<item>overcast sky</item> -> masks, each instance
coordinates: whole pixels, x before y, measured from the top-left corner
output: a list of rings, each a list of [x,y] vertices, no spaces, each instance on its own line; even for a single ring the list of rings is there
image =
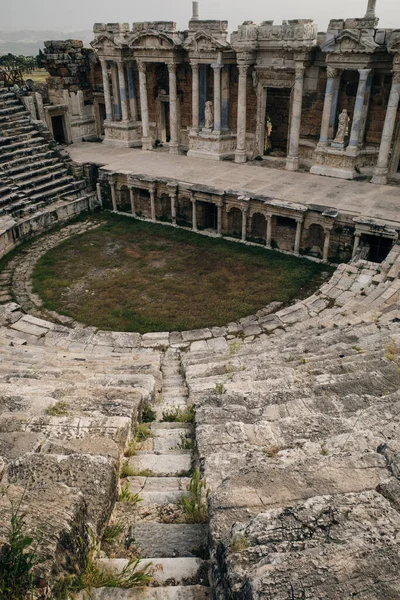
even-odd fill
[[[150,20],[175,20],[180,28],[186,28],[191,14],[192,0],[34,0],[0,0],[0,29],[55,29],[66,32],[75,30],[92,29],[94,22],[129,22]],[[252,20],[257,23],[266,20],[274,20],[279,24],[283,19],[304,18],[313,18],[318,24],[321,31],[325,29],[330,18],[362,17],[366,13],[367,0],[274,0],[200,0],[200,17],[204,19],[228,19],[230,32],[245,20]],[[381,18],[380,26],[388,28],[400,28],[400,0],[377,0],[377,14]]]

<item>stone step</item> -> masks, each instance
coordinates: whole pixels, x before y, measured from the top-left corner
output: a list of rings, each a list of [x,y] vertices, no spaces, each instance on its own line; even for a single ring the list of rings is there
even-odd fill
[[[128,459],[128,464],[139,473],[150,470],[154,477],[179,477],[180,474],[187,473],[192,469],[192,459],[190,453],[168,454],[158,454],[150,453],[148,454],[142,454],[134,456]]]
[[[156,477],[129,477],[127,479],[131,493],[138,493],[143,500],[143,505],[152,505],[156,504],[160,505],[175,504],[181,499],[182,495],[186,492],[190,482],[190,478]]]
[[[210,589],[203,586],[171,586],[155,588],[149,587],[137,587],[126,590],[113,588],[108,588],[92,589],[90,593],[84,592],[77,596],[77,600],[211,600],[211,594]]]
[[[44,142],[44,138],[37,134],[37,137],[33,137],[31,136],[27,139],[22,140],[2,146],[1,150],[3,156],[9,153],[19,149],[30,148]]]
[[[200,524],[167,524],[150,522],[134,525],[130,528],[130,537],[141,550],[141,554],[143,558],[153,557],[158,558],[196,557],[203,555],[208,545],[208,526]]]
[[[28,164],[23,169],[19,167],[19,174],[13,174],[11,175],[8,171],[8,175],[18,184],[28,179],[32,180],[32,179],[61,168],[66,170],[62,162],[55,158]]]
[[[38,152],[31,156],[32,155],[21,156],[13,160],[6,162],[0,164],[0,172],[6,172],[11,177],[19,172],[23,172],[27,169],[32,165],[39,164],[41,163],[46,164],[46,160],[60,160],[56,156],[54,151],[49,148],[48,146],[44,146],[45,150],[44,152]]]
[[[30,172],[30,177],[26,177],[22,179],[18,180],[18,187],[26,193],[29,193],[30,188],[41,189],[46,188],[46,186],[51,184],[51,182],[57,182],[63,178],[67,176],[67,170],[62,163],[58,163],[52,168],[45,169],[41,175],[37,175],[35,171]],[[45,185],[38,185],[43,183]]]
[[[160,586],[165,585],[170,586],[193,585],[208,585],[208,563],[199,558],[189,557],[167,558],[152,558],[148,559],[152,566],[154,581],[153,585]],[[123,569],[127,567],[129,560],[125,559],[101,559],[96,562],[100,568],[116,573],[120,573]],[[148,561],[143,561],[144,566]]]
[[[24,147],[14,151],[0,154],[0,163],[3,163],[11,161],[17,157],[22,157],[27,156],[32,154],[36,154],[44,151],[50,151],[48,144],[41,144],[35,145],[33,144],[28,147]]]

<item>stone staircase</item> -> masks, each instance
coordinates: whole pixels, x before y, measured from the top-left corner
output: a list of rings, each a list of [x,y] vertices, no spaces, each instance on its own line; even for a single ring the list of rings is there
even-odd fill
[[[30,214],[47,205],[59,200],[76,198],[82,195],[87,185],[84,180],[75,180],[69,173],[67,167],[49,142],[34,126],[24,105],[15,93],[3,88],[0,92],[0,216],[10,215],[16,218],[21,218]]]
[[[149,425],[150,437],[139,443],[134,455],[125,459],[125,465],[136,474],[120,480],[120,487],[126,487],[133,496],[141,499],[133,504],[121,501],[116,503],[110,522],[114,524],[123,523],[124,527],[123,542],[105,550],[99,563],[103,568],[119,573],[128,565],[132,546],[139,549],[139,554],[145,564],[151,563],[154,579],[150,586],[130,589],[92,589],[92,600],[135,599],[205,600],[210,597],[208,582],[208,529],[205,523],[185,523],[185,517],[178,502],[189,486],[193,460],[192,451],[193,443],[193,424],[162,420],[180,408],[184,412],[187,408],[187,390],[181,371],[179,352],[169,349],[164,355],[161,365],[163,379],[159,402],[154,405],[156,420]],[[85,592],[81,598],[88,598]]]

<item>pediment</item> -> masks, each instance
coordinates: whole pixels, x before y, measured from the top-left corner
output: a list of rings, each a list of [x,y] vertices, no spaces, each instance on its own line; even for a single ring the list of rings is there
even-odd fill
[[[342,30],[336,37],[332,37],[323,44],[321,48],[323,52],[339,54],[358,53],[373,53],[379,46],[375,42],[372,37],[363,37],[360,30]]]
[[[132,36],[127,40],[127,44],[130,48],[153,49],[157,50],[160,49],[167,49],[174,48],[176,44],[172,38],[166,34],[159,31],[153,30],[148,30]]]
[[[185,49],[190,50],[196,52],[208,52],[213,51],[222,50],[226,48],[228,44],[221,42],[205,31],[200,30],[184,44]]]
[[[112,48],[116,48],[117,44],[115,43],[113,35],[108,33],[104,33],[96,37],[96,39],[92,41],[90,45],[95,49],[99,50],[103,49]]]

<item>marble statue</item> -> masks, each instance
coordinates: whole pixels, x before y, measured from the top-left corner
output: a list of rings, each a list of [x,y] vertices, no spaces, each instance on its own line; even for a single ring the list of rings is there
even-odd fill
[[[347,135],[348,137],[349,129],[350,118],[348,114],[347,109],[343,109],[343,110],[339,116],[338,123],[338,128],[336,136],[334,140],[334,144],[335,143],[343,144]]]
[[[207,101],[205,107],[205,128],[208,129],[212,129],[214,124],[214,117],[213,102],[211,101]]]
[[[264,152],[266,153],[272,148],[272,144],[270,138],[273,128],[272,122],[269,116],[267,118],[265,130],[265,137]]]

